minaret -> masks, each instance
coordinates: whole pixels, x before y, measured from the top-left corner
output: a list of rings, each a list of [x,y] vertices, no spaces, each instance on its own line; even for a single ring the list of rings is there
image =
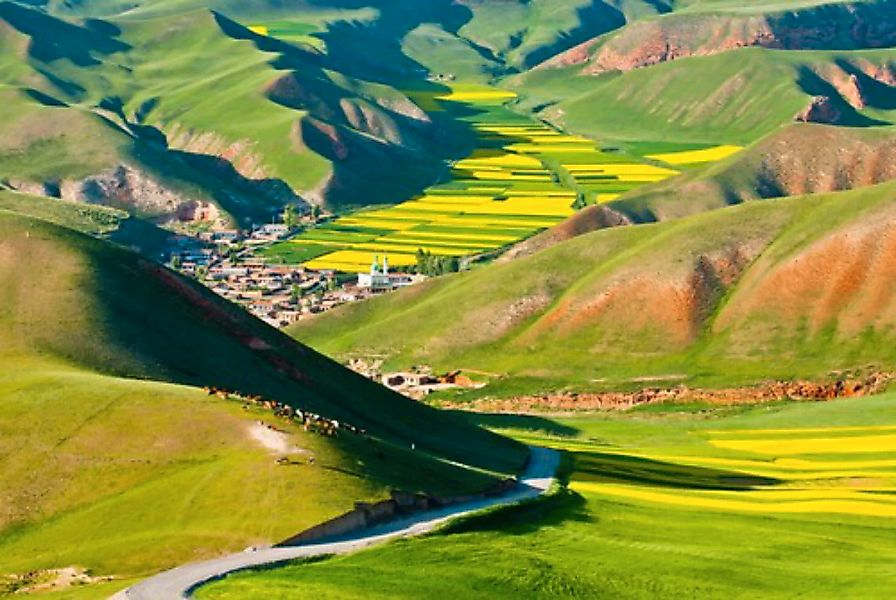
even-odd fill
[[[383,259],[382,268],[382,274],[385,276],[389,275],[388,274],[388,260],[387,255],[384,255]]]
[[[373,276],[377,274],[378,268],[379,257],[376,255],[374,255],[370,270],[370,275]]]

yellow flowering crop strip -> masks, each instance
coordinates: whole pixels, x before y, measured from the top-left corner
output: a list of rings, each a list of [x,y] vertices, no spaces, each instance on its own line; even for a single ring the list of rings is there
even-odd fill
[[[575,481],[569,487],[576,492],[595,493],[631,500],[637,500],[695,509],[713,509],[732,512],[768,513],[828,513],[878,517],[896,517],[896,499],[890,499],[881,494],[873,495],[861,492],[852,492],[840,495],[833,495],[820,491],[813,496],[798,500],[776,499],[772,496],[764,496],[767,491],[707,492],[669,492],[625,485]]]
[[[511,242],[519,239],[519,236],[466,233],[447,233],[412,230],[410,231],[398,232],[389,236],[395,238],[412,237],[416,239],[445,240],[469,240],[469,241],[490,243],[495,242]]]
[[[787,439],[713,439],[709,442],[715,446],[721,448],[763,454],[772,454],[778,456],[813,454],[866,453],[896,452],[896,434],[851,436],[837,437],[822,437]]]
[[[454,250],[474,250],[493,249],[505,245],[505,242],[500,242],[476,240],[441,239],[404,237],[384,236],[369,244],[393,244],[399,246],[416,246],[422,249],[427,250],[432,247]]]
[[[481,145],[464,158],[448,165],[454,181],[434,186],[422,194],[396,205],[336,219],[334,225],[381,231],[331,239],[321,234],[321,240],[298,238],[294,241],[336,250],[306,263],[310,268],[332,268],[350,271],[366,271],[374,254],[387,254],[395,267],[414,265],[418,247],[440,255],[469,255],[507,245],[560,222],[575,212],[573,205],[583,193],[589,201],[601,203],[618,199],[622,191],[679,174],[675,168],[637,162],[617,153],[604,152],[590,139],[558,131],[548,126],[493,108],[516,98],[516,93],[478,84],[445,83],[444,91],[409,90],[405,93],[425,110],[440,110],[452,102],[484,107],[470,122]],[[671,165],[716,160],[740,149],[734,146],[720,146],[703,150],[651,155],[649,159]],[[487,233],[489,229],[503,229],[501,235]],[[437,231],[420,231],[432,225]]]
[[[730,145],[722,145],[700,150],[654,154],[646,156],[646,158],[667,163],[673,165],[677,165],[698,164],[722,160],[742,150],[742,146]]]

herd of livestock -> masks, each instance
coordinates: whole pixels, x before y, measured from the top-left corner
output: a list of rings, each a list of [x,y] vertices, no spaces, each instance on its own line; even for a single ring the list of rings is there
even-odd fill
[[[327,436],[337,436],[342,430],[353,434],[362,435],[366,433],[364,430],[350,424],[333,419],[308,411],[295,408],[290,405],[274,400],[266,399],[258,395],[248,396],[233,391],[212,387],[205,387],[205,391],[210,395],[215,395],[219,398],[242,401],[245,407],[252,405],[264,408],[273,412],[275,416],[301,423],[305,432],[312,432]]]

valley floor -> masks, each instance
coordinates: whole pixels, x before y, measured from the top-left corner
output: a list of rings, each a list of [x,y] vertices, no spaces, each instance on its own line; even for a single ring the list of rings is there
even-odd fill
[[[518,509],[503,510],[457,525],[448,532],[354,555],[260,572],[240,573],[198,591],[201,599],[321,597],[332,598],[507,597],[795,597],[884,597],[896,582],[896,495],[896,393],[868,398],[716,409],[660,406],[627,412],[558,419],[514,416],[470,416],[530,443],[538,442],[568,451],[568,486],[549,499]]]

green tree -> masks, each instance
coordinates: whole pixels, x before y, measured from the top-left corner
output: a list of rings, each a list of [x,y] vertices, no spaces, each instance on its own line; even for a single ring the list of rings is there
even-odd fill
[[[297,208],[293,205],[286,205],[282,214],[282,220],[284,224],[290,230],[296,229],[299,226],[300,214]]]

